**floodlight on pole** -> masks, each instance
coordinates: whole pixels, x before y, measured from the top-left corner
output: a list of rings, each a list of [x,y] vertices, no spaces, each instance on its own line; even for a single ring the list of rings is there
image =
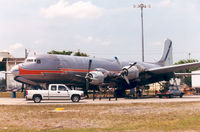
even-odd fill
[[[151,8],[151,5],[146,5],[142,3],[138,5],[136,6],[137,5],[133,5],[133,8],[140,8],[141,10],[141,22],[142,36],[142,62],[144,62],[144,34],[143,21],[143,8]]]

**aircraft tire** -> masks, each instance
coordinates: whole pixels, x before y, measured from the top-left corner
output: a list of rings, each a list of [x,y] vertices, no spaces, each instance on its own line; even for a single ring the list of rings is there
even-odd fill
[[[33,99],[34,103],[40,103],[41,101],[42,100],[40,95],[34,95]]]
[[[80,100],[80,96],[78,95],[73,95],[71,99],[73,103],[74,102],[79,102]]]

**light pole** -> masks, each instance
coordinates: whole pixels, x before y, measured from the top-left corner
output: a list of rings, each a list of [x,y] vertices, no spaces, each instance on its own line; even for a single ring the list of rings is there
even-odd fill
[[[143,24],[143,8],[151,8],[151,7],[149,4],[148,6],[142,3],[141,4],[137,5],[139,6],[133,5],[133,8],[140,8],[141,10],[141,22],[142,36],[142,62],[144,62],[144,33],[143,29],[144,31]]]
[[[191,53],[188,53],[189,57],[189,61],[190,59]]]

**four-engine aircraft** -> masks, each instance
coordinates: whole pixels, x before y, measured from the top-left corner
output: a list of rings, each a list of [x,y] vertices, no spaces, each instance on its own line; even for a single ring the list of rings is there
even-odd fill
[[[43,55],[37,55],[33,57],[28,57],[24,63],[19,64],[15,66],[11,69],[11,73],[15,75],[15,80],[24,84],[28,84],[30,85],[37,86],[41,83],[47,83],[45,84],[56,83],[61,83],[69,85],[77,86],[82,87],[86,89],[90,86],[102,86],[111,85],[117,88],[119,93],[123,93],[124,89],[132,88],[140,86],[165,80],[167,81],[174,77],[174,72],[184,69],[200,66],[200,62],[190,63],[187,64],[173,65],[172,50],[172,41],[169,39],[165,40],[163,55],[158,62],[151,63],[145,62],[134,62],[134,61],[130,63],[125,61],[121,62],[116,57],[112,59],[105,59],[97,58],[83,57],[60,55],[49,55],[51,54]]]

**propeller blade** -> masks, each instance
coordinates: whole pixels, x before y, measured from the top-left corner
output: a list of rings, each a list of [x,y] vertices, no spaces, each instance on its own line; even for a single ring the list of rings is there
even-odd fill
[[[127,83],[128,84],[130,85],[129,78],[128,80],[127,76],[123,76],[123,77]]]
[[[74,75],[77,77],[84,78],[84,76],[77,74]]]
[[[88,90],[89,86],[89,76],[88,76],[91,69],[92,61],[90,58],[88,66],[88,71],[85,77],[86,81],[86,90]]]
[[[85,92],[86,96],[89,97],[88,94],[88,92],[87,92],[89,88],[89,76],[88,76],[91,69],[92,61],[93,60],[89,59],[88,70],[88,71],[85,77],[86,83],[86,85],[85,89],[86,87]]]
[[[89,82],[87,78],[86,80],[86,90],[88,90],[89,86]]]
[[[131,63],[129,67],[126,69],[129,69],[133,66],[137,64],[137,62],[133,62],[135,63]]]
[[[129,86],[130,84],[128,77],[127,79],[127,74],[126,76],[124,71],[123,70],[120,74],[122,78],[126,81]],[[121,68],[122,70],[122,65],[120,63],[118,58],[116,57],[114,57],[118,64]],[[128,72],[128,68],[129,69],[134,65],[137,63],[135,63],[131,64],[127,69],[127,73]]]
[[[117,63],[120,67],[121,69],[122,67],[120,63],[118,58],[116,57],[114,57],[117,62]]]
[[[90,72],[91,68],[92,60],[90,58],[88,68],[88,74]]]

